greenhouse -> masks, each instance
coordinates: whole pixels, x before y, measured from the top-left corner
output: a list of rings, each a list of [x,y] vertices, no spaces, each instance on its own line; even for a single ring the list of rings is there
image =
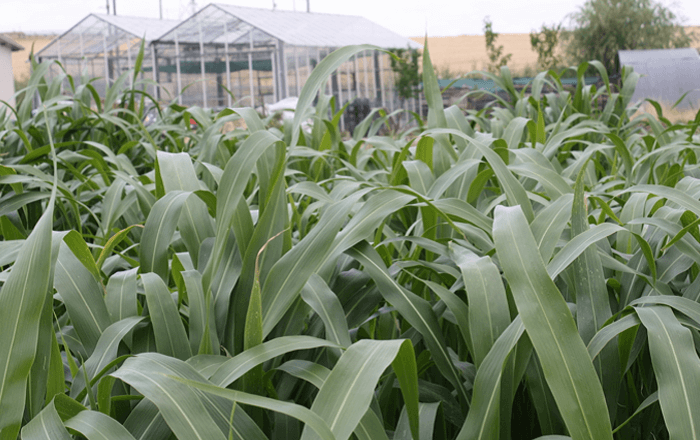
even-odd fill
[[[298,96],[312,70],[320,60],[336,49],[347,45],[370,44],[383,48],[421,48],[418,44],[378,25],[362,17],[262,9],[218,4],[210,4],[152,42],[156,66],[156,79],[160,86],[160,100],[177,99],[180,104],[217,108],[235,105],[262,107],[289,97]],[[340,105],[363,97],[372,106],[381,106],[392,110],[399,107],[400,102],[395,92],[389,54],[368,50],[352,58],[337,69],[326,85],[326,93],[334,95]]]
[[[684,98],[676,107],[680,109],[692,109],[697,110],[700,106],[700,56],[695,48],[680,48],[676,49],[628,50],[619,51],[620,66],[634,67],[634,71],[642,75],[637,84],[632,100],[653,99],[667,106],[673,106],[679,99]]]
[[[36,54],[38,61],[57,60],[77,83],[84,73],[89,78],[94,79],[92,83],[99,94],[105,93],[108,84],[112,83],[125,72],[134,67],[142,39],[145,39],[147,51],[143,63],[142,79],[148,78],[148,72],[153,70],[153,59],[149,44],[151,40],[163,34],[180,22],[175,20],[160,20],[156,19],[98,14],[90,14],[70,29],[58,37]],[[58,75],[61,71],[60,66],[53,64],[50,71],[51,76]],[[153,86],[153,93],[157,87]]]

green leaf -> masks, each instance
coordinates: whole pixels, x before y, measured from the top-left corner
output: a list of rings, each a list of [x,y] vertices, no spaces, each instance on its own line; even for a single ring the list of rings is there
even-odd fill
[[[140,225],[132,225],[121,230],[115,234],[109,239],[100,253],[97,260],[95,264],[98,270],[100,270],[104,264],[104,263],[107,258],[111,253],[127,236],[130,231],[135,227],[144,228]]]
[[[474,179],[469,187],[469,191],[467,197],[467,202],[472,204],[478,200],[478,198],[482,193],[487,182],[491,179],[494,174],[493,168],[486,168],[480,172],[475,179]]]
[[[461,270],[469,305],[469,331],[472,340],[473,358],[474,363],[478,368],[500,335],[509,325],[511,321],[506,292],[498,270],[489,257],[479,257],[463,248],[450,244],[450,257]]]
[[[194,261],[198,261],[199,249],[203,240],[216,234],[205,203],[197,198],[188,198],[183,207],[178,223],[182,238],[186,245]],[[195,192],[201,189],[190,155],[185,153],[172,154],[158,151],[158,163],[165,192],[180,191],[190,191]]]
[[[171,438],[172,433],[155,404],[146,399],[142,399],[132,410],[123,424],[126,429],[138,440],[167,440]]]
[[[51,233],[55,192],[53,192],[49,205],[32,232],[23,245],[8,277],[0,291],[0,301],[3,305],[0,309],[0,414],[0,438],[14,440],[19,432],[24,405],[27,376],[34,360],[38,337],[39,321],[48,293],[51,269]]]
[[[423,162],[428,166],[431,171],[433,170],[433,148],[434,140],[428,137],[424,137],[419,139],[416,148],[416,159],[417,159]]]
[[[393,363],[404,397],[412,423],[411,429],[414,439],[418,439],[418,396],[417,373],[411,340],[399,340],[383,341],[361,340],[350,347],[342,356],[325,381],[314,401],[310,410],[316,413],[325,421],[337,440],[344,440],[348,439],[368,409],[378,380],[386,368]],[[309,429],[305,429],[302,435],[303,440],[316,438]]]
[[[559,291],[548,275],[525,217],[518,207],[509,208],[498,206],[495,211],[494,228],[494,238],[498,256],[513,293],[513,297],[530,339],[541,362],[544,373],[568,429],[574,439],[612,439],[612,431],[603,391],[588,353],[579,335],[571,313]]]
[[[547,265],[547,271],[550,277],[555,278],[582,254],[592,245],[616,232],[622,231],[627,232],[627,229],[611,223],[603,223],[590,228],[584,232],[577,235],[564,246]]]
[[[271,340],[241,353],[223,363],[210,378],[211,382],[219,386],[226,387],[249,371],[255,366],[281,355],[294,351],[311,349],[321,347],[326,347],[341,348],[330,341],[308,336],[282,336]]]
[[[100,271],[82,235],[75,231],[71,231],[65,235],[64,240],[66,244],[78,259],[93,276],[97,282],[101,282],[101,278]]]
[[[284,363],[278,369],[298,378],[302,379],[312,384],[317,388],[321,388],[331,371],[328,368],[312,362],[296,359]],[[354,433],[360,440],[388,440],[387,436],[381,421],[372,408],[369,408],[359,423]],[[410,428],[407,428],[409,432],[410,437]]]
[[[557,244],[570,218],[571,212],[571,206],[573,202],[573,195],[566,195],[559,198],[540,211],[530,225],[543,261],[548,262],[553,254]]]
[[[353,258],[360,262],[375,282],[383,297],[396,308],[399,313],[423,336],[424,341],[441,373],[457,389],[459,397],[467,401],[466,392],[463,383],[450,358],[445,341],[436,316],[428,302],[409,291],[395,281],[389,274],[376,250],[366,242],[362,242],[346,252]]]
[[[211,291],[204,292],[202,285],[202,274],[194,269],[181,272],[187,292],[189,303],[189,340],[192,353],[205,354],[213,354],[218,352],[219,348],[214,310],[211,297]]]
[[[458,435],[456,440],[491,439],[499,438],[500,423],[499,410],[500,412],[501,379],[506,361],[524,332],[525,328],[519,316],[500,335],[478,369],[474,384],[474,388],[470,411],[464,424]]]
[[[244,224],[237,216],[237,212],[243,208],[249,217],[247,206],[243,197],[243,193],[257,161],[267,149],[279,142],[278,138],[266,131],[260,131],[254,133],[247,138],[227,163],[220,181],[217,196],[217,208],[216,241],[203,275],[203,287],[205,291],[211,287],[213,278],[217,271],[223,256],[229,229],[233,226]],[[246,251],[240,242],[238,245],[242,254]],[[252,220],[250,226],[252,230]]]
[[[261,345],[263,341],[263,329],[262,308],[260,279],[260,272],[258,266],[258,258],[256,258],[254,280],[245,320],[244,337],[244,350],[248,350],[254,347]],[[263,384],[263,369],[261,365],[257,365],[245,377],[245,390],[255,394],[262,394]],[[258,257],[263,250],[265,246],[263,246],[258,253]],[[273,236],[270,240],[274,239]]]
[[[434,134],[449,134],[461,137],[469,141],[470,145],[474,147],[484,156],[496,175],[511,206],[520,205],[529,221],[535,218],[531,203],[523,186],[512,174],[503,160],[490,146],[488,142],[492,142],[497,145],[504,142],[503,140],[497,140],[494,142],[484,136],[480,137],[472,138],[456,130],[448,129],[435,129],[424,132],[424,135],[431,136]]]
[[[338,345],[347,348],[352,344],[344,312],[341,304],[334,292],[333,293],[323,279],[314,273],[309,279],[301,292],[302,299],[313,308],[323,322],[326,330],[326,338]]]
[[[541,106],[538,106],[537,112],[538,112],[537,122],[536,135],[536,139],[538,143],[545,144],[546,140],[545,126],[544,117]]]
[[[292,403],[280,401],[255,395],[218,387],[197,381],[176,376],[170,376],[172,380],[220,397],[239,403],[270,410],[288,415],[297,419],[305,423],[323,440],[334,440],[335,438],[326,423],[317,415],[312,411],[300,405]]]
[[[54,401],[55,407],[58,414],[63,421],[67,420],[73,417],[79,413],[88,409],[84,405],[78,402],[74,399],[65,394],[60,394],[55,396]]]
[[[117,322],[129,317],[138,315],[137,301],[137,267],[129,270],[116,273],[110,277],[106,287],[105,304],[113,322]]]
[[[650,354],[653,367],[659,387],[659,400],[669,434],[674,439],[696,439],[700,433],[700,395],[695,388],[695,384],[700,383],[700,360],[695,350],[691,332],[680,324],[671,310],[665,307],[639,307],[635,309],[642,323],[647,328]]]
[[[338,231],[345,221],[349,211],[362,193],[357,193],[330,206],[315,227],[294,247],[275,263],[269,272],[262,289],[263,335],[267,336],[297,298],[300,291],[310,276],[320,267],[332,250],[334,236],[339,236]]]
[[[313,70],[306,81],[301,91],[300,96],[295,109],[295,113],[292,128],[292,139],[289,147],[295,147],[298,143],[302,122],[308,118],[307,114],[317,94],[326,83],[331,74],[354,55],[367,50],[379,50],[378,47],[370,45],[357,45],[353,46],[347,46],[336,50],[324,58]]]
[[[191,387],[172,379],[172,375],[195,381],[205,382],[203,378],[191,367],[184,363],[160,354],[150,353],[140,355],[127,359],[121,368],[111,375],[130,385],[155,404],[175,435],[181,438],[208,440],[225,440],[224,436],[206,407],[201,395]]]
[[[92,411],[83,411],[65,422],[65,426],[83,435],[89,440],[134,440],[134,438],[119,422],[100,412]]]
[[[168,280],[168,264],[167,251],[176,228],[184,205],[191,192],[171,191],[157,201],[153,206],[148,216],[142,236],[140,261],[142,273],[154,272],[164,279]]]
[[[57,394],[63,393],[65,388],[65,378],[63,370],[63,362],[55,333],[54,322],[53,298],[47,295],[40,318],[36,354],[28,379],[27,400],[27,418],[33,418]],[[53,279],[55,266],[61,244],[65,236],[64,232],[53,232],[52,236],[51,257],[49,279]]]
[[[603,267],[595,244],[591,244],[573,261],[573,279],[575,288],[576,306],[576,316],[579,333],[584,343],[588,343],[603,325],[612,315],[607,287],[603,271]],[[616,401],[619,390],[620,374],[619,376],[620,365],[617,344],[610,344],[593,363],[601,379],[606,396],[611,417],[614,420],[617,409]],[[571,232],[572,236],[578,236],[589,230],[588,218],[584,190],[585,165],[581,170],[576,180],[571,220],[572,225]]]
[[[418,439],[423,440],[430,440],[435,438],[435,425],[437,420],[439,408],[441,404],[440,402],[433,402],[431,403],[420,403],[419,408],[420,430]],[[410,440],[412,437],[408,415],[405,406],[401,413],[394,436],[394,440]],[[372,437],[369,436],[362,439],[367,438],[371,439]],[[369,410],[365,417],[370,414]]]
[[[62,421],[55,410],[53,399],[41,412],[26,425],[22,429],[21,436],[22,440],[71,440],[72,438],[64,426]]]
[[[186,333],[175,303],[172,298],[166,285],[158,275],[153,273],[147,273],[141,275],[154,332],[158,352],[184,360],[188,359],[192,354]]]
[[[102,333],[93,353],[84,363],[83,367],[91,381],[94,377],[117,357],[117,352],[119,344],[126,334],[146,318],[134,316],[118,321],[111,325]],[[76,398],[85,388],[86,384],[82,375],[78,375],[74,380],[71,389],[71,397]]]
[[[91,354],[102,333],[112,322],[104,300],[104,290],[94,277],[66,245],[62,244],[60,248],[56,269],[54,285],[65,305],[74,327],[87,351]]]

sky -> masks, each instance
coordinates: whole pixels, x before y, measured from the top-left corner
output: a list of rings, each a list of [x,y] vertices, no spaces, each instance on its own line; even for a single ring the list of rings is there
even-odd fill
[[[500,33],[527,33],[545,24],[568,23],[567,15],[576,11],[584,4],[585,0],[376,0],[309,0],[312,12],[354,15],[361,15],[403,36],[445,36],[482,34],[484,17],[489,16],[493,24],[493,31]],[[106,13],[106,1],[116,2],[116,14],[159,18],[159,2],[162,2],[164,19],[184,19],[190,15],[192,0],[0,0],[0,32],[53,33],[62,33],[90,13]],[[274,1],[277,9],[306,11],[306,0],[214,0],[213,2],[272,9]],[[678,16],[686,18],[684,25],[700,25],[700,0],[678,0],[672,3],[665,1],[660,2],[671,8]],[[197,0],[194,6],[199,10],[213,0]]]

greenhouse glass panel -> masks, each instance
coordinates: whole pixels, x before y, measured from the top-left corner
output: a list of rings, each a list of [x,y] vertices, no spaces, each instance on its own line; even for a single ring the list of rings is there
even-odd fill
[[[210,4],[189,18],[165,33],[152,43],[155,60],[157,81],[161,86],[159,100],[175,99],[183,105],[195,105],[210,108],[219,108],[235,105],[251,105],[264,111],[265,106],[289,97],[298,97],[314,67],[333,50],[347,45],[370,44],[386,49],[405,48],[419,49],[420,45],[396,34],[362,17],[272,10],[217,4]],[[393,88],[394,76],[387,53],[368,50],[360,53],[341,65],[331,76],[323,92],[335,95],[337,107],[360,98],[367,101],[370,106],[382,106],[392,110],[400,107]]]
[[[100,95],[103,97],[109,84],[113,84],[120,76],[134,67],[143,37],[146,51],[144,58],[141,79],[147,78],[153,67],[153,60],[149,53],[150,49],[149,44],[151,40],[175,26],[178,22],[174,20],[163,20],[135,17],[90,14],[66,32],[58,37],[36,54],[38,61],[55,60],[59,61],[66,73],[73,76],[76,86],[86,80],[93,79],[92,84]],[[50,75],[54,77],[63,73],[60,67],[54,63],[50,70]],[[130,75],[127,81],[134,80]]]

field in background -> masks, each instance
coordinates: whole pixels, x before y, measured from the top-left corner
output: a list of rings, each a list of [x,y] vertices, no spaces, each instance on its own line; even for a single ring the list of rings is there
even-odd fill
[[[28,59],[33,46],[35,53],[42,49],[54,39],[57,35],[51,35],[15,33],[5,33],[25,49],[12,53],[12,64],[13,74],[15,81],[20,82],[25,81],[29,78],[30,72],[30,64]]]
[[[428,37],[428,43],[433,64],[439,76],[444,77],[455,77],[474,70],[486,70],[488,62],[485,46],[485,35],[461,35],[449,37]],[[531,49],[530,40],[530,35],[526,33],[502,33],[497,37],[496,46],[504,46],[504,54],[512,54],[511,62],[508,64],[514,76],[531,76],[538,71],[537,66],[537,54]],[[696,33],[695,47],[700,49],[700,26],[687,26],[686,31]],[[411,37],[412,40],[424,44],[424,37]]]
[[[485,47],[485,35],[462,35],[450,37],[428,37],[428,44],[433,62],[440,77],[448,78],[476,70],[487,70],[488,58]],[[537,59],[537,54],[531,50],[529,34],[500,34],[497,40],[497,45],[504,45],[504,52],[513,54],[509,66],[514,73],[521,73],[527,70],[535,70]],[[411,37],[412,40],[424,44],[424,37]]]

